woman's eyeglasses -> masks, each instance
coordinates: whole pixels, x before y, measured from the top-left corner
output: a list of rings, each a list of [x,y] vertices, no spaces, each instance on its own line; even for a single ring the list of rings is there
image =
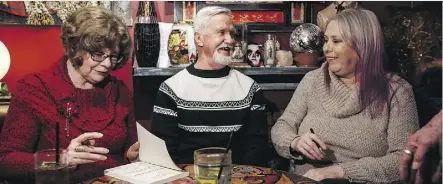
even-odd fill
[[[114,66],[115,65],[119,63],[122,62],[123,58],[122,56],[118,56],[109,54],[99,53],[95,53],[91,52],[90,54],[92,59],[93,60],[97,62],[101,62],[103,61],[109,57],[110,57],[111,62]]]

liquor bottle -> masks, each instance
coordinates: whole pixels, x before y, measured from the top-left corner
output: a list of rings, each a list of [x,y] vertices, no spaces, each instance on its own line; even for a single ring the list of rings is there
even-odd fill
[[[159,26],[155,9],[153,1],[140,1],[136,17],[135,27],[134,34],[134,40],[135,46],[134,48],[136,60],[139,67],[156,67],[159,55],[160,45],[160,37]]]

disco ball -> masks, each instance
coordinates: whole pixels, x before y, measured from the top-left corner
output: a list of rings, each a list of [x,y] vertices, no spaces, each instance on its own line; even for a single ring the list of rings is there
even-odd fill
[[[290,37],[290,41],[289,44],[291,48],[294,52],[308,53],[321,52],[322,50],[323,45],[324,41],[324,34],[318,26],[314,24],[310,23],[305,23],[295,28]]]

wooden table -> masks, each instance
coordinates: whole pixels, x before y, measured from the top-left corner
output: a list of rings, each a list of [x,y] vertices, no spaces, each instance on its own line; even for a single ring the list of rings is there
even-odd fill
[[[234,165],[232,175],[231,184],[272,184],[276,183],[281,184],[317,184],[318,182],[309,179],[304,177],[282,171],[274,170],[267,168],[253,166],[241,165]],[[110,177],[106,176],[102,176],[88,181],[83,182],[82,184],[118,184],[120,180]],[[192,179],[194,175],[193,165],[180,165],[178,166],[184,169],[190,173],[190,178]],[[171,184],[185,184],[189,183],[189,178],[185,179],[180,179],[169,183]]]

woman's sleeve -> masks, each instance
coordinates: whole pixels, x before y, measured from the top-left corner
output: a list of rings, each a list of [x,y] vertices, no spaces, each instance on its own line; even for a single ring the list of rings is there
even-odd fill
[[[314,73],[310,72],[302,79],[295,91],[290,101],[281,117],[277,121],[272,128],[271,133],[271,138],[277,153],[283,157],[288,158],[294,158],[291,154],[290,147],[291,142],[300,135],[297,134],[299,126],[303,120],[307,112],[308,108],[307,103],[307,99],[312,83],[314,77]]]
[[[0,134],[0,178],[11,180],[22,180],[28,178],[33,178],[34,172],[34,158],[33,154],[35,151],[40,134],[41,125],[38,119],[34,115],[37,113],[31,104],[44,99],[36,97],[43,95],[41,88],[35,85],[39,83],[24,82],[24,80],[20,80],[16,90],[12,97],[4,124]]]
[[[373,182],[377,183],[381,182],[388,183],[400,180],[399,173],[399,164],[402,151],[407,142],[408,136],[419,129],[418,118],[415,101],[412,88],[409,84],[404,81],[393,93],[393,98],[391,98],[387,130],[387,142],[389,147],[385,156],[379,157],[368,157],[362,158],[356,161],[339,164],[344,171],[346,177],[353,180],[360,180]]]

